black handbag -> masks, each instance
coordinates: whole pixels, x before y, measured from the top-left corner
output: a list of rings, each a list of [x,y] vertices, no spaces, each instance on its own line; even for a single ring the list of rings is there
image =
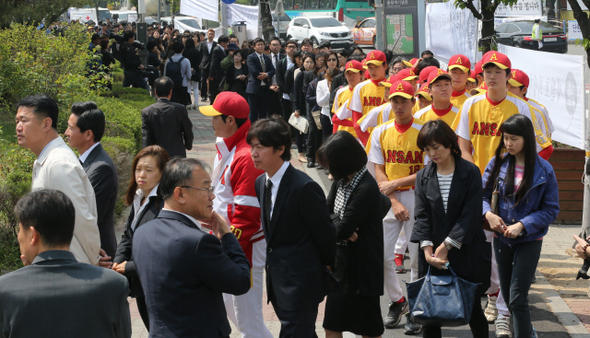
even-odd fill
[[[424,277],[410,283],[406,282],[410,313],[418,324],[427,325],[454,326],[466,325],[470,321],[478,283],[472,283],[459,278],[449,266],[450,275],[430,275],[430,266],[428,272]]]

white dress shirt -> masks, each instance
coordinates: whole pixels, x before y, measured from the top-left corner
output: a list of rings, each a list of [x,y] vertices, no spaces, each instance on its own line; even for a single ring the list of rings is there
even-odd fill
[[[139,221],[138,217],[148,204],[150,198],[157,196],[157,191],[159,184],[159,182],[150,192],[142,205],[141,202],[144,197],[144,191],[141,189],[137,189],[134,197],[133,204],[134,218],[132,222],[131,227],[134,231],[137,226],[138,221]]]
[[[321,114],[330,117],[330,103],[329,105],[330,92],[327,79],[325,79],[318,82],[316,90],[316,101],[317,105],[321,107]]]
[[[270,180],[271,181],[273,185],[271,189],[271,199],[272,205],[271,209],[270,216],[272,219],[272,214],[276,200],[280,183],[284,175],[284,174],[290,165],[290,161],[285,161],[280,168],[272,177],[268,178],[268,173],[266,173],[266,180]]]
[[[197,226],[199,230],[202,230],[202,226],[201,226],[200,222],[193,217],[191,216],[178,211],[165,208],[162,208],[162,210],[164,210],[177,213],[182,215],[186,217],[191,221]]]
[[[275,68],[275,74],[272,78],[272,80],[271,84],[276,86],[277,85],[277,68],[280,61],[280,56],[281,55],[277,54],[270,53],[271,60],[274,68]]]
[[[88,149],[82,154],[79,157],[80,162],[83,163],[85,162],[87,158],[94,148],[96,148],[100,143],[101,142],[97,142]]]

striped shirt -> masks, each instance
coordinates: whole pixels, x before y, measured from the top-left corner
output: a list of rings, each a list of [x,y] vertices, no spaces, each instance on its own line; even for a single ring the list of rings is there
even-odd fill
[[[442,199],[445,212],[446,214],[447,210],[448,198],[451,186],[452,179],[453,177],[453,173],[452,173],[448,175],[443,175],[437,172],[437,176],[440,190],[441,197]]]

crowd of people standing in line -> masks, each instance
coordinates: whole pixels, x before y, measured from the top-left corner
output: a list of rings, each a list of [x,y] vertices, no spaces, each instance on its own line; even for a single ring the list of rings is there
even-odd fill
[[[102,289],[114,283],[130,290],[151,337],[190,336],[230,336],[228,317],[245,337],[272,337],[262,318],[263,271],[266,275],[266,293],[281,323],[280,337],[314,337],[319,303],[327,296],[324,324],[326,337],[341,337],[346,330],[366,337],[380,337],[386,329],[395,329],[406,314],[405,334],[424,332],[424,337],[440,337],[443,324],[421,326],[413,317],[399,283],[396,265],[396,245],[402,233],[406,235],[413,282],[427,273],[446,274],[449,264],[457,276],[479,284],[469,324],[474,337],[488,337],[488,322],[495,322],[497,337],[536,337],[528,306],[528,293],[540,255],[542,240],[559,211],[557,180],[550,164],[552,123],[544,107],[526,96],[529,80],[524,72],[512,68],[508,56],[491,50],[473,68],[465,55],[453,55],[445,71],[431,53],[424,52],[421,59],[407,61],[376,49],[365,55],[360,48],[335,52],[327,47],[289,40],[282,46],[279,39],[252,41],[253,51],[233,47],[235,37],[220,36],[212,50],[213,36],[197,46],[190,36],[180,40],[168,39],[173,52],[164,64],[163,75],[152,81],[158,102],[143,111],[144,148],[135,156],[125,201],[131,210],[121,242],[107,248],[114,234],[103,235],[102,218],[112,228],[112,218],[99,216],[117,190],[104,194],[106,171],[92,176],[90,161],[105,170],[113,161],[97,155],[105,126],[104,115],[93,102],[74,103],[66,132],[69,144],[80,152],[78,159],[57,133],[56,124],[59,108],[51,98],[41,95],[26,96],[17,106],[16,129],[19,144],[36,153],[31,193],[15,209],[20,226],[19,239],[24,269],[0,278],[0,294],[7,299],[0,304],[1,332],[24,330],[15,303],[28,309],[18,277],[34,270],[42,278],[42,266],[66,261],[83,276],[98,273],[74,264],[76,260],[112,269],[90,289]],[[204,92],[212,104],[198,108],[203,115],[211,117],[218,152],[212,170],[200,160],[184,158],[193,141],[184,106],[191,105],[189,87],[195,103]],[[119,316],[99,319],[106,336],[130,336],[127,298],[102,297],[103,304]],[[299,162],[326,170],[334,180],[328,197],[311,177],[291,166],[291,144],[296,143]],[[167,115],[166,127],[182,135],[174,143],[147,134]],[[69,215],[58,237],[48,225],[53,208]],[[291,117],[306,116],[310,128],[304,134],[287,123]],[[124,62],[126,85],[144,79]],[[385,289],[391,302],[383,319],[379,300]],[[578,255],[586,258],[588,245],[577,244]],[[35,311],[55,310],[55,305],[40,303]],[[202,67],[205,49],[212,57],[209,67]],[[132,31],[127,31],[125,43],[131,45]],[[28,209],[37,211],[43,218],[26,214]],[[480,298],[487,295],[488,303],[484,311]],[[65,297],[68,291],[54,293],[54,297]],[[71,250],[71,257],[60,252]]]

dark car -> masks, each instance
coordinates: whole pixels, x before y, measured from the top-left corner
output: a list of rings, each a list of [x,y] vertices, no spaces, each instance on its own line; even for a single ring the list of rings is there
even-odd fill
[[[500,24],[496,29],[496,38],[498,43],[521,48],[537,50],[535,41],[532,38],[532,32],[534,23],[533,19],[520,21],[508,22]],[[540,22],[539,24],[542,31],[542,48],[539,50],[550,52],[567,53],[568,47],[566,35],[562,29],[545,22]]]

